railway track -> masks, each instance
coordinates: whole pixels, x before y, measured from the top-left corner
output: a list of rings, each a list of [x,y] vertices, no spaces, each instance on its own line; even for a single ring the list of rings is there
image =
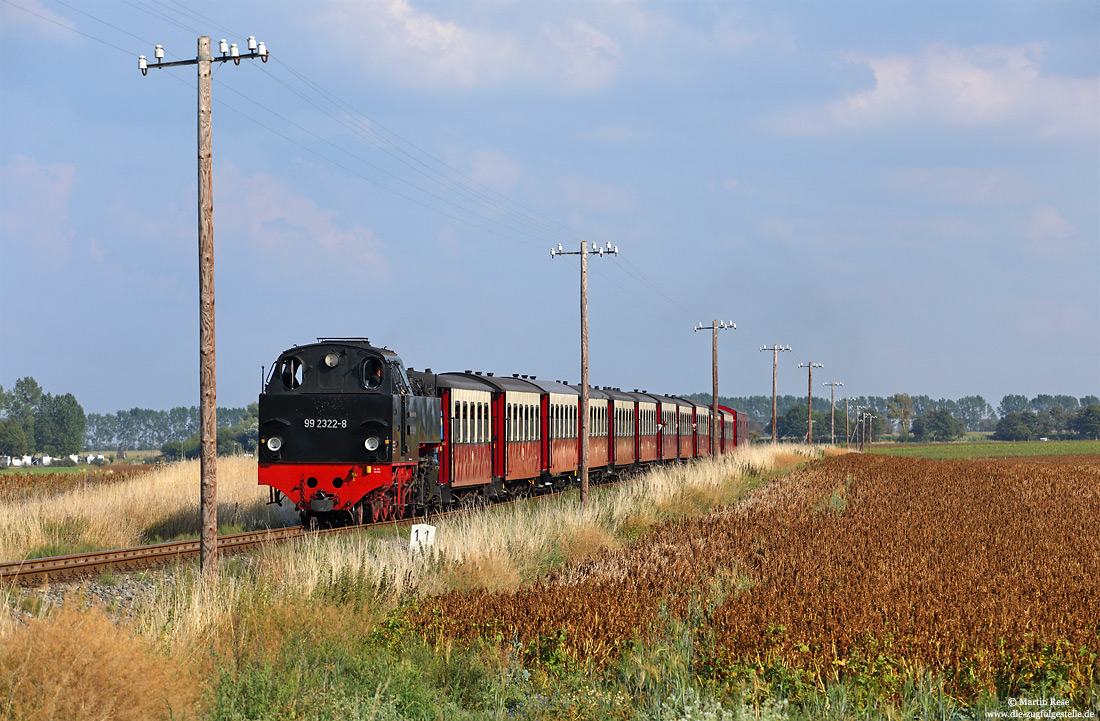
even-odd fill
[[[0,563],[0,584],[9,583],[32,585],[48,581],[75,580],[107,569],[134,571],[161,566],[198,557],[200,553],[200,539],[180,541],[46,558]],[[218,536],[218,553],[230,554],[250,550],[269,543],[284,542],[299,538],[373,528],[408,525],[425,519],[410,518],[380,523],[315,530],[308,530],[300,526],[264,530]]]
[[[78,579],[108,569],[132,571],[166,565],[178,561],[198,557],[200,544],[198,539],[188,540],[111,550],[46,558],[0,563],[0,583],[13,583],[29,585],[50,581]],[[307,533],[302,526],[218,536],[218,552],[234,553],[257,547],[266,543],[289,540]]]
[[[200,539],[187,540],[119,549],[9,562],[0,562],[0,584],[34,585],[48,581],[63,581],[80,579],[107,569],[119,570],[128,572],[168,565],[174,562],[197,558],[200,552]],[[373,528],[397,527],[430,522],[491,508],[499,508],[527,501],[538,502],[560,496],[563,490],[480,507],[462,508],[435,514],[429,517],[415,517],[358,525],[309,530],[301,526],[256,531],[218,536],[217,552],[229,554],[250,550],[269,543],[284,542],[303,537],[348,532]],[[604,488],[617,482],[598,484]]]

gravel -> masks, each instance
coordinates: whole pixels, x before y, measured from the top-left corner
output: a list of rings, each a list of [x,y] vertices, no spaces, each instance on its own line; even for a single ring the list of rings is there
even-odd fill
[[[188,562],[181,566],[147,569],[132,572],[111,570],[79,580],[53,582],[36,587],[18,587],[14,592],[6,609],[9,616],[22,625],[35,618],[41,616],[51,608],[62,606],[71,598],[83,598],[86,603],[103,606],[113,617],[128,620],[136,618],[141,608],[155,597],[169,593],[178,585],[192,578],[197,569],[195,562]],[[232,556],[234,566],[238,569],[246,568],[252,565],[253,559],[249,554]]]

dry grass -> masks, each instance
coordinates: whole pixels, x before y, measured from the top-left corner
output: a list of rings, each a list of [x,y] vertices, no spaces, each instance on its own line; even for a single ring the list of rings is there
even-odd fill
[[[70,490],[50,497],[27,498],[0,505],[0,560],[13,560],[43,553],[55,554],[102,548],[128,547],[156,540],[199,535],[198,503],[199,462],[192,461],[159,467],[123,482]],[[266,489],[257,485],[256,463],[253,459],[236,457],[218,459],[219,526],[247,528],[279,527],[297,522],[289,510],[267,505]]]
[[[191,717],[195,706],[197,685],[193,671],[157,650],[154,643],[117,624],[100,610],[75,603],[63,607],[14,631],[0,647],[0,718],[28,721],[51,719],[75,719],[117,721]]]
[[[550,565],[581,560],[618,546],[624,535],[738,498],[757,475],[800,463],[820,453],[809,446],[780,446],[778,451],[769,447],[751,447],[726,458],[655,470],[631,482],[594,492],[587,507],[582,508],[574,497],[560,502],[519,504],[442,520],[437,526],[436,545],[430,553],[409,553],[407,537],[338,534],[312,537],[263,549],[246,575],[223,574],[216,587],[197,579],[177,584],[155,600],[142,612],[142,627],[180,649],[191,648],[225,630],[240,608],[281,604],[293,599],[328,597],[338,600],[369,597],[371,613],[382,614],[403,597],[431,595],[454,589],[499,591],[520,587],[538,577]]]
[[[721,459],[655,470],[627,484],[594,491],[587,507],[568,497],[560,502],[520,504],[443,520],[438,524],[435,548],[429,553],[410,554],[407,537],[351,534],[317,536],[262,549],[244,572],[235,572],[232,560],[222,559],[222,573],[215,583],[206,582],[196,573],[183,570],[140,609],[137,622],[145,636],[169,647],[175,655],[190,662],[237,633],[242,609],[277,609],[302,604],[355,602],[360,610],[359,622],[367,629],[402,597],[430,595],[454,589],[506,590],[524,586],[553,565],[590,558],[619,545],[622,539],[674,518],[736,499],[759,476],[821,455],[810,446],[751,447]],[[49,507],[0,508],[0,548],[8,549],[0,557],[18,555],[16,550],[47,542],[50,519],[73,518],[86,525],[84,537],[108,547],[139,543],[150,527],[165,528],[194,509],[199,467],[193,463],[163,468],[131,483],[91,491],[80,498],[55,498]],[[219,460],[219,496],[226,505],[241,504],[239,516],[256,525],[281,525],[281,517],[265,515],[264,494],[255,484],[255,463],[244,458]],[[0,638],[13,630],[0,624]],[[195,528],[181,522],[180,533]]]
[[[596,490],[585,509],[574,499],[516,505],[449,519],[438,523],[435,549],[427,553],[409,553],[407,537],[375,533],[317,536],[263,549],[247,565],[223,558],[219,579],[210,583],[186,565],[138,610],[133,629],[80,602],[70,603],[22,626],[6,614],[0,623],[0,718],[141,718],[190,717],[199,712],[192,689],[213,658],[265,658],[277,653],[290,628],[318,635],[316,640],[358,635],[374,627],[401,598],[465,588],[481,594],[525,587],[549,569],[605,555],[621,545],[627,525],[636,533],[674,517],[735,498],[751,485],[751,477],[777,468],[777,459],[798,464],[817,451],[787,447],[782,455],[771,448],[748,449],[731,458],[656,471],[619,487]],[[79,527],[81,539],[108,547],[140,543],[154,528],[165,535],[193,532],[199,469],[195,463],[166,467],[126,483],[53,497],[47,505],[29,502],[0,509],[0,556],[18,556],[23,549],[52,542],[51,523]],[[220,518],[229,516],[225,507],[238,504],[237,523],[280,525],[281,517],[267,515],[264,492],[255,485],[255,463],[242,458],[219,461]],[[16,601],[11,591],[0,588],[0,603],[9,608]],[[300,624],[304,617],[329,619],[316,627]]]

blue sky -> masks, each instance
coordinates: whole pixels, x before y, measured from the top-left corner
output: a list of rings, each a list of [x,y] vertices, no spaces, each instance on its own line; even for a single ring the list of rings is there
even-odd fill
[[[798,362],[820,362],[814,382],[842,381],[850,395],[984,396],[995,406],[1005,393],[1097,394],[1100,383],[1100,9],[1096,2],[472,2],[356,1],[199,3],[145,0],[0,0],[0,385],[30,374],[49,392],[73,392],[89,412],[198,404],[195,73],[192,67],[139,74],[136,57],[162,44],[168,59],[194,58],[199,34],[244,45],[248,34],[266,42],[272,61],[218,65],[214,77],[214,197],[219,405],[244,406],[259,392],[261,371],[284,348],[323,336],[367,336],[398,351],[410,367],[524,373],[576,382],[579,377],[578,265],[547,253],[560,242],[574,250],[582,239],[619,246],[620,254],[590,264],[591,383],[682,394],[710,388],[710,337],[690,329],[717,317],[738,323],[720,336],[722,394],[769,394],[773,342],[794,347],[780,358],[780,393],[805,393],[806,377]]]

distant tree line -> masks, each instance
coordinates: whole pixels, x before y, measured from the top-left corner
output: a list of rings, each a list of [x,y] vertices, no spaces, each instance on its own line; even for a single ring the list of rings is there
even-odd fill
[[[998,421],[993,437],[997,440],[1008,440],[1012,441],[1033,440],[1040,438],[1076,436],[1084,438],[1100,439],[1100,404],[1090,404],[1082,407],[1074,413],[1066,412],[1058,405],[1049,412],[1035,412],[1028,410],[1009,412]]]
[[[1021,395],[1005,395],[996,410],[980,394],[956,399],[933,399],[929,396],[898,393],[891,396],[861,396],[848,398],[848,409],[853,419],[847,426],[851,433],[857,409],[873,415],[868,429],[876,440],[885,435],[896,435],[899,440],[927,441],[958,439],[967,431],[993,431],[995,439],[1016,440],[1045,437],[1099,437],[1100,429],[1094,428],[1092,419],[1100,414],[1100,399],[1093,395],[1080,396],[1041,394],[1031,399]],[[777,397],[777,436],[786,439],[805,439],[807,432],[807,396],[784,395]],[[743,411],[748,415],[752,431],[762,436],[771,436],[772,397],[759,395],[746,397],[719,397],[719,404]],[[813,442],[829,442],[831,414],[830,399],[814,396],[813,401]],[[838,400],[836,416],[836,438],[843,439],[845,430],[844,403]],[[709,405],[710,394],[696,393],[684,397]]]
[[[32,377],[19,378],[9,391],[0,386],[0,455],[46,454],[58,457],[87,450],[159,449],[169,458],[198,456],[200,416],[198,406],[176,407],[166,411],[136,408],[109,414],[86,414],[71,392],[56,396],[44,391]],[[898,393],[890,397],[874,396],[849,397],[848,406],[852,419],[845,426],[844,405],[838,402],[835,418],[837,440],[853,432],[856,408],[873,415],[868,426],[874,440],[892,434],[903,440],[954,440],[967,431],[993,431],[995,440],[1029,440],[1044,437],[1100,438],[1100,400],[1094,394],[1081,397],[1042,394],[1030,399],[1023,395],[1004,395],[996,410],[981,396],[967,396],[956,400]],[[242,408],[218,408],[218,453],[253,452],[258,444],[258,403]],[[806,438],[808,419],[805,396],[788,395],[778,396],[777,436],[787,439]],[[719,396],[719,403],[748,413],[752,433],[771,436],[771,396],[758,395],[746,397]],[[830,441],[830,399],[814,397],[813,441]],[[710,394],[696,393],[684,397],[709,404]]]
[[[200,415],[198,406],[177,407],[167,411],[138,408],[108,414],[86,413],[71,393],[55,396],[44,391],[32,377],[18,379],[10,391],[0,386],[0,455],[16,456],[41,454],[59,457],[79,453],[84,450],[123,451],[159,448],[170,457],[197,457],[199,443]],[[258,403],[242,408],[217,408],[219,453],[253,452],[258,442]]]
[[[178,457],[182,454],[186,457],[192,442],[197,449],[200,429],[200,410],[198,406],[172,408],[168,411],[137,408],[117,411],[113,414],[88,414],[85,447],[106,450],[162,449],[167,457]],[[217,421],[220,453],[223,446],[227,453],[238,451],[252,452],[256,447],[258,435],[258,403],[253,403],[243,408],[217,408]],[[196,452],[189,457],[198,456]]]
[[[17,380],[11,390],[6,392],[0,385],[0,455],[19,456],[30,454],[41,454],[57,457],[79,453],[83,448],[83,439],[86,423],[86,417],[83,409],[71,393],[56,396],[44,391],[34,379],[28,376]]]

